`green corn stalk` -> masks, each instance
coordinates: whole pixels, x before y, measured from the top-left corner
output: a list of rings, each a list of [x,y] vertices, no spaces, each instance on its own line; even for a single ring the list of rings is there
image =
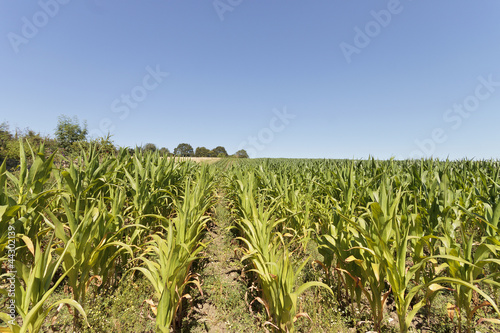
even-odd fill
[[[205,246],[200,242],[206,228],[208,217],[204,215],[213,205],[212,186],[212,178],[206,167],[201,167],[195,179],[187,178],[184,187],[184,194],[178,198],[174,198],[177,216],[171,220],[159,215],[146,215],[146,217],[155,218],[168,223],[164,228],[167,234],[164,239],[158,235],[151,235],[152,240],[143,246],[145,252],[136,259],[142,262],[144,266],[131,268],[131,271],[138,271],[145,275],[156,291],[155,296],[159,299],[156,316],[156,328],[162,332],[169,332],[172,324],[176,327],[176,316],[182,303],[183,298],[190,298],[184,294],[185,287],[190,284],[194,284],[202,289],[194,273],[190,273],[191,263],[199,258],[199,254]]]
[[[33,161],[32,165],[28,168],[27,160],[22,141],[20,141],[20,158],[19,177],[5,170],[5,160],[0,168],[0,229],[4,229],[12,221],[18,233],[21,233],[33,239],[42,231],[43,225],[39,214],[44,208],[49,206],[52,198],[61,192],[56,189],[48,189],[48,182],[51,175],[55,153],[47,158],[45,157],[43,144],[40,148],[38,153],[31,152]],[[27,253],[23,250],[17,254],[22,257]],[[2,239],[0,239],[0,247],[4,245],[2,233]],[[8,193],[8,185],[11,185],[11,194]]]
[[[68,245],[62,250],[61,255],[57,261],[53,261],[53,235],[43,251],[38,240],[36,243],[36,248],[27,236],[21,236],[34,257],[33,263],[30,267],[17,260],[15,266],[17,272],[16,277],[23,281],[23,285],[16,281],[15,298],[16,311],[22,319],[22,327],[12,322],[10,316],[6,313],[0,313],[0,317],[8,326],[13,333],[34,333],[39,332],[45,319],[49,314],[51,310],[61,304],[66,304],[72,306],[87,320],[85,312],[79,303],[71,299],[62,299],[48,305],[47,300],[68,274],[68,271],[58,278],[56,282],[52,285],[57,270],[60,268],[64,255],[69,249]],[[68,240],[69,245],[73,242],[74,238]]]
[[[323,287],[332,292],[326,284],[316,281],[309,281],[295,288],[299,274],[306,265],[307,260],[298,266],[294,266],[285,244],[283,235],[273,232],[276,227],[286,219],[275,219],[272,215],[277,206],[276,198],[271,202],[271,206],[265,206],[265,197],[259,197],[259,203],[257,204],[254,197],[254,177],[251,173],[247,179],[238,180],[238,187],[240,191],[237,195],[236,211],[240,214],[237,224],[242,236],[237,238],[245,244],[246,249],[242,261],[249,260],[254,268],[250,270],[258,274],[263,297],[255,299],[265,307],[270,320],[266,322],[276,330],[284,332],[295,332],[294,322],[298,317],[306,315],[297,313],[297,302],[299,295],[309,288],[316,286]]]
[[[398,209],[402,194],[400,189],[395,196],[391,196],[392,190],[387,179],[383,177],[379,190],[372,194],[376,202],[371,203],[365,214],[355,221],[346,218],[359,234],[355,239],[359,245],[349,249],[355,253],[344,261],[349,262],[355,262],[362,270],[361,277],[353,276],[351,272],[343,271],[354,280],[360,279],[359,285],[370,304],[374,325],[374,329],[380,332],[382,328],[383,312],[385,302],[391,291],[394,296],[401,332],[407,332],[410,324],[419,308],[425,303],[414,306],[412,312],[408,311],[409,306],[416,294],[408,293],[408,288],[415,275],[420,269],[421,265],[414,265],[410,271],[406,264],[410,225],[407,216],[398,214]],[[385,291],[385,278],[390,283],[390,291]],[[366,283],[369,288],[364,287]]]
[[[269,257],[266,259],[271,261],[266,261],[259,252],[251,248],[247,242],[247,253],[241,260],[251,260],[254,268],[250,270],[258,274],[262,291],[262,298],[256,298],[266,309],[267,313],[271,320],[267,323],[280,332],[295,332],[295,321],[300,317],[304,316],[308,317],[307,313],[297,313],[297,305],[299,296],[305,291],[312,287],[323,287],[333,294],[330,288],[324,283],[317,281],[310,281],[297,286],[297,278],[309,260],[306,260],[298,266],[292,265],[291,255],[286,249],[280,250],[275,242],[268,253]]]
[[[181,242],[187,244],[191,250],[197,247],[207,223],[210,217],[203,215],[214,205],[213,192],[213,176],[209,174],[208,168],[204,166],[199,169],[195,179],[188,177],[185,182],[184,189],[184,194],[177,196],[174,200],[177,215],[174,219],[174,223],[177,231],[176,236]]]
[[[464,310],[467,330],[470,333],[474,326],[473,321],[478,309],[485,306],[491,306],[498,312],[497,304],[483,291],[476,286],[487,285],[500,286],[495,280],[500,275],[498,253],[500,249],[499,245],[490,244],[486,242],[479,244],[473,244],[474,235],[466,235],[463,227],[460,228],[461,237],[460,241],[446,233],[440,239],[443,245],[440,249],[441,255],[436,256],[447,260],[445,267],[448,268],[450,278],[454,280],[453,285],[454,294],[459,326],[459,332],[461,332],[461,310]],[[481,295],[487,301],[475,306],[472,301],[473,291]],[[485,268],[490,265],[490,273],[486,275]],[[490,319],[481,318],[482,321]]]
[[[149,281],[155,289],[155,295],[159,302],[157,307],[156,320],[156,329],[162,332],[170,332],[170,328],[173,323],[175,318],[183,298],[185,297],[183,293],[186,286],[192,283],[196,284],[200,287],[198,282],[192,278],[196,277],[188,272],[193,261],[199,258],[198,255],[203,248],[201,244],[193,251],[189,251],[187,244],[181,242],[176,239],[175,231],[172,220],[163,239],[160,235],[151,235],[152,240],[144,245],[144,252],[138,259],[145,265],[140,267],[134,267],[130,270],[141,272]]]
[[[358,232],[353,228],[338,214],[332,216],[328,213],[326,219],[333,219],[329,223],[327,232],[318,236],[318,252],[323,255],[324,260],[322,265],[327,273],[327,278],[331,286],[333,283],[333,275],[336,271],[339,280],[337,284],[337,299],[339,303],[343,302],[342,290],[346,290],[346,298],[350,299],[351,311],[353,315],[356,313],[354,306],[357,304],[359,312],[361,309],[361,304],[362,288],[360,288],[362,270],[356,262],[351,260],[346,260],[351,257],[350,250],[354,245],[354,237]]]
[[[102,199],[91,204],[80,210],[80,201],[75,202],[76,208],[74,212],[65,198],[61,199],[65,215],[59,214],[60,218],[50,210],[45,211],[47,217],[44,217],[47,224],[53,227],[57,238],[65,245],[65,250],[55,249],[63,260],[63,270],[68,277],[68,283],[72,290],[74,300],[78,302],[84,302],[87,290],[92,276],[109,277],[108,271],[113,267],[114,261],[121,252],[127,251],[132,258],[133,252],[129,246],[118,239],[126,227],[115,231],[112,216],[107,214]],[[76,325],[77,317],[74,319]],[[68,231],[71,237],[67,236]]]

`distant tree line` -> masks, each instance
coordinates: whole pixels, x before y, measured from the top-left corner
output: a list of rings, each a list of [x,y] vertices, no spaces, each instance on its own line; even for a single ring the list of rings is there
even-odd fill
[[[30,129],[21,130],[17,129],[12,133],[9,127],[9,124],[5,122],[0,124],[0,164],[5,158],[13,164],[18,160],[20,151],[19,140],[22,139],[23,147],[26,152],[30,152],[30,148],[35,149],[43,143],[47,153],[51,153],[56,150],[60,151],[62,155],[69,158],[76,154],[80,151],[80,147],[87,147],[92,144],[103,154],[113,154],[117,152],[119,148],[111,139],[111,135],[94,139],[88,138],[88,130],[86,122],[80,123],[77,117],[71,118],[65,115],[59,116],[57,125],[54,134],[55,137],[40,134]],[[227,157],[248,158],[248,153],[244,150],[240,150],[230,156],[222,145],[211,149],[204,147],[197,147],[195,150],[189,143],[180,143],[171,153],[169,149],[165,147],[158,148],[154,143],[147,143],[144,145],[130,150],[132,154],[136,149],[144,151],[158,151],[160,155],[165,156],[194,157]]]
[[[229,155],[226,150],[223,146],[218,146],[212,149],[211,150],[205,147],[197,147],[195,150],[189,143],[181,143],[175,148],[172,153],[165,147],[158,149],[154,143],[148,143],[142,147],[147,151],[154,151],[159,150],[160,154],[163,155],[175,156],[184,157],[217,157],[221,158],[225,157],[229,157],[248,158],[248,154],[245,150],[241,150],[237,151],[234,155]]]

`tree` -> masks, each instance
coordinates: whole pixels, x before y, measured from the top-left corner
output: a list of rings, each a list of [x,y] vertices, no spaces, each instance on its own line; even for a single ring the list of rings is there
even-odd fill
[[[83,123],[83,125],[80,125],[77,117],[71,118],[65,115],[61,115],[58,119],[58,123],[55,134],[57,140],[59,144],[62,148],[67,149],[71,147],[74,142],[83,141],[85,140],[88,133],[86,120]]]
[[[156,145],[152,143],[148,143],[144,145],[143,149],[146,153],[148,151],[155,152],[157,149]]]
[[[195,153],[194,157],[209,157],[210,151],[205,147],[197,147]]]
[[[6,148],[7,144],[7,142],[13,139],[12,135],[10,132],[8,123],[4,122],[0,124],[0,149],[2,148]]]
[[[211,150],[214,152],[215,156],[220,157],[227,157],[228,155],[228,154],[225,148],[221,146],[219,146]]]
[[[8,123],[4,122],[0,124],[0,163],[8,154],[8,148],[9,142],[13,140],[13,137],[9,130],[9,126]]]
[[[235,157],[240,158],[249,158],[248,153],[243,149],[240,150],[235,153]]]
[[[191,157],[195,154],[191,145],[186,143],[180,143],[174,150],[174,155],[180,156],[183,157]]]
[[[163,147],[159,150],[159,154],[162,156],[169,156],[170,154],[170,152],[168,148],[164,147]]]

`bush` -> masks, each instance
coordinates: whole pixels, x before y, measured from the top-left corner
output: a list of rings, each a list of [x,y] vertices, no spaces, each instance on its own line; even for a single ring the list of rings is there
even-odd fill
[[[83,126],[80,125],[77,117],[76,116],[72,119],[64,115],[60,115],[58,121],[58,123],[55,134],[58,142],[61,147],[69,151],[72,147],[73,143],[80,141],[85,141],[88,131],[86,122],[83,123]]]
[[[14,167],[19,162],[20,150],[20,141],[22,142],[24,150],[27,156],[28,162],[31,162],[31,150],[36,153],[41,145],[44,144],[47,156],[58,149],[56,141],[48,136],[44,136],[28,128],[24,130],[16,130],[15,134],[13,134],[9,131],[9,127],[8,123],[2,123],[0,126],[0,163],[5,159],[7,159],[10,167]]]

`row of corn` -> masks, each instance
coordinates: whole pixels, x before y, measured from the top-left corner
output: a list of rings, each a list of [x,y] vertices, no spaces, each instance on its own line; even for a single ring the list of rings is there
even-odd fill
[[[262,304],[269,318],[267,325],[277,331],[290,332],[295,331],[294,322],[300,317],[308,317],[307,313],[297,311],[298,296],[310,286],[327,289],[338,301],[351,307],[352,317],[368,307],[373,331],[385,331],[384,310],[389,299],[394,302],[400,332],[408,332],[416,316],[430,317],[433,301],[440,292],[452,296],[454,301],[447,305],[448,314],[458,322],[457,330],[471,332],[479,323],[499,324],[500,252],[500,163],[496,161],[438,161],[434,160],[404,161],[369,161],[253,160],[228,167],[226,189],[235,218],[235,227],[244,249],[244,259],[258,278],[260,294],[253,301]],[[311,245],[317,247],[322,256],[316,262],[322,269],[324,276],[316,281],[303,281],[298,278],[302,269],[312,262],[308,255]]]
[[[115,156],[102,157],[94,148],[82,150],[78,159],[70,162],[67,169],[54,164],[55,153],[46,157],[43,146],[36,152],[26,153],[22,144],[19,169],[7,171],[5,161],[0,168],[0,225],[1,302],[16,309],[3,308],[0,318],[11,332],[39,332],[46,317],[63,303],[73,308],[75,330],[86,323],[86,313],[82,305],[91,284],[106,287],[115,286],[123,279],[134,274],[143,274],[154,288],[156,304],[151,301],[151,309],[156,314],[156,331],[169,332],[180,312],[185,288],[189,284],[200,284],[190,268],[203,248],[202,238],[207,222],[207,213],[213,205],[213,176],[209,169],[191,162],[164,158],[154,153],[144,153],[138,150],[132,155],[126,150],[122,150]],[[50,296],[63,284],[70,290],[68,298],[55,301]]]

